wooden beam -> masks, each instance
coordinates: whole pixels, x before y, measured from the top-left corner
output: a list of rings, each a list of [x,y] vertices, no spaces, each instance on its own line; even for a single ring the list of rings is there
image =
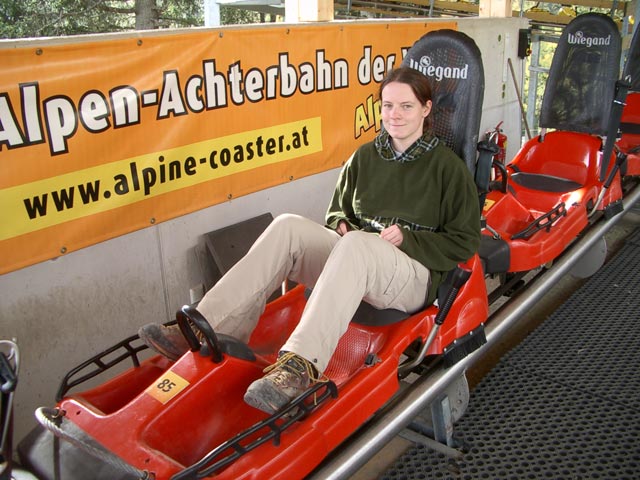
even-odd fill
[[[326,21],[332,21],[334,18],[334,0],[298,0],[298,7],[299,21],[307,22]]]
[[[380,14],[386,17],[393,18],[417,18],[414,13],[399,12],[377,8],[369,7],[360,7],[358,8],[352,8],[352,11],[365,12],[376,14]]]
[[[479,5],[479,17],[495,17],[504,18],[512,16],[511,5],[511,0],[480,0]]]
[[[433,17],[452,16],[516,17],[522,14],[517,10],[509,11],[511,4],[506,0],[480,0],[480,5],[464,0],[433,0],[433,13]],[[406,18],[427,16],[432,4],[432,0],[415,0],[411,2],[404,0],[351,0],[351,13],[366,12],[388,18]],[[522,16],[531,20],[536,23],[562,26],[567,24],[575,17],[563,14],[554,14],[546,10],[533,9],[524,12]],[[569,0],[573,6],[581,6],[608,10],[614,8],[618,11],[628,14],[637,0],[628,1],[592,0]],[[335,0],[336,6],[344,8],[349,0]],[[565,5],[567,0],[548,0],[544,3],[552,3]]]
[[[566,25],[574,18],[567,15],[556,15],[549,12],[525,11],[524,16],[529,19],[539,24],[549,24]],[[519,15],[519,11],[514,13],[514,15]]]
[[[434,8],[441,10],[452,10],[472,14],[478,14],[478,5],[470,2],[462,1],[435,0],[434,3]]]
[[[424,8],[431,8],[432,0],[415,0],[411,1],[401,0],[383,0],[365,1],[351,0],[352,10],[374,9],[381,12],[386,11],[381,7],[387,7],[392,11],[400,11],[404,9],[406,13],[412,6],[418,6]],[[578,6],[608,10],[614,9],[623,13],[630,2],[617,0],[545,0],[545,3]],[[463,0],[434,0],[433,4],[434,10],[447,10],[479,14],[480,8],[478,4]],[[498,3],[494,0],[488,0],[489,6],[486,11],[497,11],[501,13],[504,11],[505,15],[501,16],[511,16],[506,13],[510,4],[507,0],[502,0]],[[345,6],[349,2],[346,0],[336,0],[335,5]],[[515,10],[513,15],[519,15],[519,11]],[[487,0],[480,0],[481,4]]]

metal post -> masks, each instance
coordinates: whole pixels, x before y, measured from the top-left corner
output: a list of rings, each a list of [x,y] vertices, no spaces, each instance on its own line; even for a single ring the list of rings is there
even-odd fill
[[[204,0],[204,16],[205,26],[210,27],[221,26],[220,7],[217,0]]]

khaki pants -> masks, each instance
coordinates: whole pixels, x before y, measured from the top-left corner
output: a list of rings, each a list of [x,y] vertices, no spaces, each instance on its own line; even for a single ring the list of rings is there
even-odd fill
[[[206,294],[197,307],[216,331],[247,341],[265,307],[266,300],[287,278],[313,289],[298,325],[281,350],[293,352],[313,362],[320,372],[324,371],[340,339],[362,299],[379,309],[392,308],[411,313],[423,308],[430,279],[429,270],[375,233],[352,231],[342,237],[332,230],[300,216],[287,214],[277,217],[256,241],[248,253]]]

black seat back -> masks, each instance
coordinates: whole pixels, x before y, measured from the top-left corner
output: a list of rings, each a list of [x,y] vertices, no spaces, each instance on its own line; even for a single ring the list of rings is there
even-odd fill
[[[484,94],[484,73],[480,51],[473,39],[461,32],[448,29],[442,29],[429,32],[420,38],[410,49],[404,59],[402,65],[411,67],[420,71],[430,79],[433,93],[433,109],[434,133],[465,161],[471,172],[475,172],[480,124]]]
[[[611,18],[606,15],[598,13],[585,13],[573,19],[564,29],[553,57],[543,98],[540,115],[540,127],[599,135],[606,135],[610,117],[610,112],[620,68],[621,40],[617,26]]]

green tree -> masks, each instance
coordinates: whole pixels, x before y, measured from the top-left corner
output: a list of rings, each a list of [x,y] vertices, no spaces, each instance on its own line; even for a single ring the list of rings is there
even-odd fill
[[[53,36],[113,32],[137,29],[152,29],[197,26],[203,24],[203,9],[202,2],[190,0],[0,0],[0,38],[15,38]]]
[[[243,9],[235,7],[221,6],[220,11],[221,23],[225,25],[259,23],[265,23],[267,15],[257,12]]]

